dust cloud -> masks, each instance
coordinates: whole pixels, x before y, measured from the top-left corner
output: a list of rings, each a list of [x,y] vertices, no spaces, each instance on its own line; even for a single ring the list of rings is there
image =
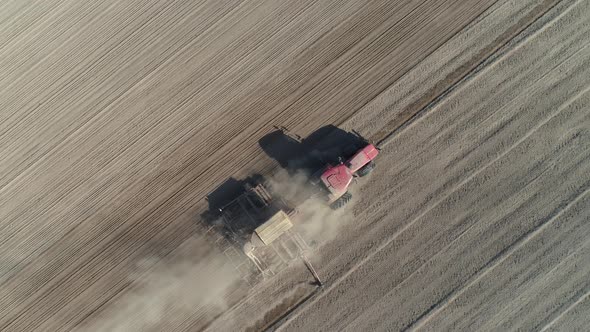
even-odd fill
[[[284,199],[291,205],[296,207],[298,212],[293,218],[294,228],[298,232],[307,240],[312,244],[320,245],[333,239],[338,235],[343,225],[352,220],[352,207],[354,200],[342,208],[337,210],[332,210],[318,193],[318,191],[310,181],[310,176],[306,172],[300,171],[290,173],[284,170],[280,170],[266,181],[275,195]]]
[[[228,305],[224,299],[240,279],[234,268],[228,264],[227,258],[215,251],[210,251],[203,255],[205,248],[185,248],[180,250],[190,252],[189,258],[173,262],[156,262],[156,259],[147,259],[137,264],[137,273],[129,275],[130,288],[113,301],[108,310],[100,313],[92,326],[87,327],[83,330],[98,331],[160,331],[170,327],[161,325],[170,321],[166,316],[185,317],[199,315],[212,317],[226,310]],[[267,179],[267,184],[275,196],[283,198],[291,205],[296,207],[298,212],[293,218],[294,228],[313,248],[319,246],[335,238],[344,224],[351,219],[351,203],[337,211],[332,210],[317,194],[317,188],[310,184],[309,175],[304,172],[289,173],[282,170]]]
[[[238,280],[234,269],[230,267],[221,255],[211,254],[197,262],[187,260],[173,263],[167,262],[157,264],[155,269],[153,259],[147,259],[139,263],[137,275],[130,275],[129,280],[133,286],[114,300],[108,311],[101,312],[98,318],[89,326],[84,327],[84,330],[95,331],[162,331],[169,327],[162,324],[170,323],[168,316],[182,317],[197,316],[213,316],[227,309],[228,305],[225,300],[226,295]]]

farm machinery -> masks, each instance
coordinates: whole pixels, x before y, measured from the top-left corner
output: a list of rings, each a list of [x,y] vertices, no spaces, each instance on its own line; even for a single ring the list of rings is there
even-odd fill
[[[228,238],[242,250],[263,277],[270,277],[289,265],[292,260],[301,259],[312,274],[317,285],[321,285],[321,281],[305,254],[310,247],[301,236],[292,229],[293,225],[292,218],[297,214],[297,210],[289,205],[284,199],[274,196],[263,183],[246,183],[244,192],[229,203],[219,209]]]
[[[289,265],[291,261],[301,259],[314,278],[316,285],[321,286],[322,282],[306,255],[310,245],[293,229],[293,222],[297,223],[298,213],[298,201],[281,195],[273,189],[273,185],[261,178],[246,180],[242,185],[242,193],[230,201],[217,208],[218,220],[221,220],[222,230],[225,237],[247,257],[259,275],[266,277],[272,276]],[[319,199],[333,209],[341,208],[352,199],[348,189],[354,177],[361,177],[370,173],[375,166],[374,161],[379,152],[377,148],[355,133],[355,139],[341,149],[329,149],[319,153],[315,150],[311,153],[315,170],[306,169],[312,193],[304,199]],[[281,128],[285,136],[299,144],[305,144],[305,141]]]
[[[317,172],[311,178],[312,183],[319,187],[324,194],[324,200],[329,204],[332,209],[337,209],[342,207],[351,200],[352,195],[347,191],[354,177],[362,177],[367,175],[373,170],[375,165],[373,161],[379,152],[373,144],[368,144],[357,151],[352,156],[343,163],[342,157],[339,157],[339,163],[335,165],[328,164]]]
[[[334,127],[330,131],[340,133],[333,136],[336,142],[330,142],[329,137],[325,138],[317,144],[307,142],[299,136],[291,133],[284,127],[277,127],[286,137],[300,145],[309,147],[302,158],[315,159],[311,164],[311,170],[310,183],[316,187],[318,191],[313,195],[324,201],[333,209],[339,209],[351,200],[352,196],[348,189],[354,177],[363,177],[372,172],[375,166],[374,160],[379,153],[379,149],[374,145],[370,143],[355,131],[348,133]],[[321,142],[328,146],[321,147]]]

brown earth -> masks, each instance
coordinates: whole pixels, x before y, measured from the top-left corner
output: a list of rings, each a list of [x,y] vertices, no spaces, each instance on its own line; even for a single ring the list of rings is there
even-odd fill
[[[526,329],[584,330],[590,323],[589,241],[590,196],[589,77],[590,4],[586,1],[436,1],[328,2],[296,1],[232,2],[107,1],[92,3],[65,1],[12,1],[1,3],[0,40],[0,152],[0,329],[9,331],[54,330],[253,330],[270,325],[278,330],[492,330]],[[338,229],[338,236],[317,246],[313,259],[326,287],[284,318],[277,308],[291,308],[296,297],[311,294],[303,284],[309,277],[298,263],[271,280],[251,286],[243,282],[219,250],[219,239],[198,216],[208,208],[204,197],[227,178],[241,179],[253,173],[271,174],[279,166],[259,148],[258,140],[278,125],[304,136],[329,123],[358,131],[384,146],[376,171],[354,188],[355,203]]]

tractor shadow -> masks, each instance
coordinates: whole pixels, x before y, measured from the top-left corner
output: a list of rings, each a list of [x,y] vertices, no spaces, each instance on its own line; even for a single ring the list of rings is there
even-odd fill
[[[305,138],[289,133],[285,128],[279,127],[274,131],[266,135],[259,140],[259,145],[266,155],[277,162],[280,166],[291,174],[303,171],[309,175],[327,164],[338,164],[339,158],[346,159],[352,156],[356,151],[364,146],[366,141],[359,134],[348,132],[333,125],[328,125],[318,129]]]
[[[221,225],[221,209],[230,203],[245,192],[248,185],[253,186],[264,181],[264,177],[259,174],[255,174],[243,180],[238,180],[233,177],[231,177],[224,182],[211,192],[205,198],[208,203],[208,209],[200,215],[201,219],[208,225],[221,229],[229,227],[236,230],[240,230],[246,228],[246,225],[241,225],[237,223],[230,225]],[[224,234],[225,237],[229,237],[232,234]]]

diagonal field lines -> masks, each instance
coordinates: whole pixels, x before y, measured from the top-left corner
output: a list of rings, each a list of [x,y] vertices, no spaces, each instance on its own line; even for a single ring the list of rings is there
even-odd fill
[[[587,210],[589,193],[586,109],[590,94],[588,46],[590,3],[582,0],[480,0],[386,1],[219,1],[113,0],[87,4],[70,0],[3,1],[0,10],[0,153],[0,331],[135,330],[237,331],[266,326],[281,330],[389,330],[460,326],[553,328],[567,325],[588,308],[588,283],[579,277],[587,270],[575,269],[588,228],[575,213]],[[261,143],[276,124],[305,137],[330,124],[385,140],[374,175],[358,180],[351,190],[355,198],[342,223],[326,225],[318,218],[318,245],[309,255],[326,286],[293,312],[289,308],[299,287],[308,288],[309,274],[301,263],[264,282],[252,284],[233,279],[234,270],[203,274],[227,258],[214,243],[225,235],[206,231],[218,222],[205,217],[215,205],[202,199],[254,174],[271,175],[279,164]],[[330,226],[338,236],[331,241],[321,226]],[[531,312],[519,320],[523,302]],[[519,300],[506,299],[510,292],[518,293]],[[558,291],[538,290],[541,283]],[[538,298],[547,295],[549,303],[539,304]],[[218,196],[236,194],[230,188]]]
[[[556,220],[565,213],[574,205],[587,196],[590,192],[590,182],[584,191],[575,196],[573,200],[569,201],[566,206],[555,211],[551,214],[551,218],[545,220],[542,224],[523,235],[516,241],[506,248],[487,263],[483,268],[479,270],[457,289],[453,290],[453,292],[447,295],[420,316],[408,326],[403,329],[405,330],[414,331],[420,328],[433,317],[447,306],[463,293],[468,287],[481,279],[503,262],[515,252],[529,241],[546,229]]]
[[[569,312],[578,305],[584,301],[590,299],[590,290],[588,290],[588,291],[582,294],[581,295],[577,300],[573,302],[563,311],[540,329],[541,332],[547,331],[552,328],[552,326],[562,318]]]
[[[545,125],[582,96],[589,91],[590,87],[588,86],[568,100],[543,120],[538,123],[517,140],[492,159],[488,161],[451,189],[444,195],[436,201],[405,225],[398,231],[371,250],[371,253],[364,257],[344,274],[336,279],[322,294],[326,294],[332,289],[336,287],[340,282],[347,278],[361,266],[369,261],[375,254],[391,244],[399,235],[408,229],[415,223],[459,189],[474,178],[488,167],[502,158],[515,148],[524,142],[539,129]],[[537,81],[540,81],[555,73],[556,69],[564,62],[577,56],[584,56],[588,46],[583,47],[569,55],[561,62],[548,69]],[[402,129],[403,130],[412,130],[412,124]],[[324,295],[320,295],[311,301],[312,304]],[[505,57],[495,58],[494,63]],[[533,89],[537,86],[533,84],[529,89]],[[531,91],[525,91],[524,94],[531,94]],[[387,146],[388,142],[384,142],[383,148]],[[554,23],[556,20],[552,20],[548,23]],[[506,105],[510,105],[509,101]],[[562,18],[562,15],[557,16]]]
[[[510,114],[517,112],[511,111],[511,107],[518,110],[526,109],[528,113],[533,113],[534,107],[543,107],[543,103],[531,103],[531,105],[526,105],[530,101],[530,97],[539,95],[541,90],[536,87],[541,86],[546,90],[550,89],[549,91],[562,89],[570,81],[574,82],[573,86],[564,97],[555,103],[555,107],[549,107],[535,114],[536,117],[531,125],[533,127],[526,126],[526,131],[520,130],[517,137],[514,137],[515,132],[512,133],[513,140],[503,140],[498,142],[502,148],[495,151],[489,148],[483,149],[482,154],[493,158],[491,161],[486,158],[485,164],[480,164],[475,168],[469,169],[469,177],[460,180],[458,184],[448,188],[451,192],[455,192],[469,181],[473,180],[474,176],[479,174],[492,163],[500,161],[508,152],[513,151],[518,146],[520,150],[524,150],[523,146],[528,146],[536,144],[537,140],[531,138],[534,133],[538,133],[541,128],[545,126],[550,129],[547,125],[550,121],[559,122],[556,118],[566,108],[571,106],[573,110],[580,109],[580,97],[586,99],[589,88],[588,81],[583,78],[583,74],[579,74],[580,70],[584,71],[582,65],[586,60],[587,52],[588,48],[587,44],[573,44],[574,49],[566,48],[567,44],[564,44],[552,54],[560,54],[561,56],[548,63],[548,66],[544,66],[541,71],[530,71],[535,73],[534,78],[531,82],[523,82],[523,89],[515,90],[516,94],[521,96],[521,102],[514,103],[516,96],[508,92],[509,99],[503,99],[501,106],[503,115],[505,113],[510,116],[496,120],[497,124],[491,121],[485,121],[501,128],[514,119],[523,119],[523,117]],[[374,265],[369,259],[385,248],[388,244],[392,242],[391,237],[397,237],[408,230],[409,225],[403,223],[402,228],[398,230],[392,235],[387,234],[387,238],[383,238],[383,240],[378,242],[376,246],[369,247],[370,254],[361,256],[360,264],[354,264],[350,270],[346,270],[342,277],[339,276],[334,279],[334,284],[345,284],[338,289],[334,289],[338,286],[330,285],[323,294],[319,296],[311,302],[314,308],[319,308],[321,303],[328,303],[337,300],[335,296],[331,296],[327,300],[319,300],[332,292],[336,293],[344,291],[343,289],[357,286],[371,288],[364,282],[359,281],[363,275],[372,272],[376,273],[376,267],[369,265]],[[515,45],[522,47],[530,43],[533,36],[538,37],[542,34],[534,32],[540,28],[544,35],[554,35],[557,28],[548,31],[546,24],[553,25],[557,27],[564,25],[561,22],[565,16],[571,16],[558,11],[557,15],[551,15],[549,19],[543,19],[544,25],[538,25],[534,27],[532,34],[527,31],[520,40],[526,40],[524,44],[519,43],[511,44],[511,47]],[[582,26],[575,34],[567,35],[568,43],[572,43],[577,40],[580,36],[587,35],[587,31],[586,26]],[[294,317],[294,321],[289,327],[298,326],[308,317],[301,313],[297,313]],[[371,200],[367,200],[371,207],[367,210],[373,210],[382,207],[386,210],[384,215],[379,215],[379,217],[386,217],[389,210],[381,203],[372,204]],[[576,1],[577,6],[575,16],[579,18],[583,13],[584,9],[579,9],[584,7],[582,2]],[[447,197],[445,189],[445,194],[442,200],[437,199],[426,207],[431,210],[432,204],[437,207]],[[420,215],[410,220],[410,225],[415,223],[417,219],[425,216],[424,210],[420,209]],[[350,278],[355,269],[359,269],[362,265],[364,270],[354,277]],[[509,54],[511,58],[515,53],[509,47],[508,50],[503,50],[504,54]],[[488,62],[496,64],[498,59],[506,59],[505,55],[498,57],[494,57],[494,61]],[[415,130],[415,126],[410,126],[407,130],[407,136],[411,136],[411,131]],[[572,13],[572,7],[564,6],[566,14]],[[345,312],[354,312],[354,309],[361,309],[352,305]],[[567,76],[572,74],[575,70],[575,79],[568,80]],[[383,194],[385,200],[390,199],[389,194]],[[363,315],[365,319],[371,315],[362,313],[357,315]],[[487,71],[486,75],[491,76],[494,71]],[[352,281],[345,283],[341,283],[345,279],[349,279]],[[394,147],[395,152],[405,151]],[[381,258],[374,261],[381,261],[385,258],[381,254]],[[396,287],[398,280],[389,287]],[[530,53],[531,47],[526,47],[529,49],[526,53]],[[437,307],[437,303],[432,303],[433,307]],[[499,135],[493,131],[492,131],[492,135]],[[556,76],[562,77],[556,81]],[[515,243],[511,243],[507,246],[513,246]],[[321,316],[319,315],[312,315],[308,314],[307,316]],[[297,315],[302,316],[299,319],[295,317]],[[364,324],[358,324],[357,328],[363,325]],[[325,326],[335,327],[327,324]],[[428,273],[426,270],[421,273]],[[514,123],[509,124],[514,127]],[[583,186],[583,191],[587,188]],[[559,66],[564,63],[567,65]],[[566,67],[574,65],[567,69]],[[582,178],[582,184],[585,183]],[[472,169],[474,173],[470,173]],[[376,293],[372,289],[372,293]],[[359,320],[363,318],[359,316]]]
[[[204,206],[198,199],[227,176],[250,172],[253,156],[260,171],[275,168],[256,148],[256,141],[273,122],[297,124],[296,130],[309,133],[322,125],[348,118],[357,108],[437,48],[490,5],[489,1],[476,1],[468,9],[459,2],[442,0],[427,4],[410,1],[391,2],[383,1],[367,5],[352,1],[343,3],[295,2],[141,1],[87,5],[56,0],[37,10],[36,4],[12,10],[24,19],[2,38],[4,58],[0,65],[9,75],[0,82],[1,103],[8,110],[0,115],[3,155],[1,187],[3,246],[1,302],[11,309],[3,312],[1,326],[16,330],[67,330],[110,305],[111,299],[124,294],[135,262],[150,254],[163,257],[199,229],[190,225],[191,215]],[[195,323],[211,311],[195,308]]]
[[[577,0],[575,3],[571,4],[557,15],[551,17],[549,21],[543,22],[543,26],[532,33],[526,33],[525,29],[534,23],[531,23],[518,32],[525,33],[525,38],[519,38],[516,42],[512,39],[508,40],[501,48],[496,49],[485,58],[480,61],[472,70],[466,73],[463,77],[436,96],[432,101],[419,110],[407,120],[393,130],[385,134],[376,135],[373,140],[378,142],[379,146],[385,147],[398,135],[415,124],[419,122],[422,117],[426,116],[440,105],[440,103],[457,94],[463,89],[469,85],[473,79],[488,72],[493,70],[496,64],[502,59],[507,57],[516,52],[534,38],[550,27],[553,24],[572,10],[581,0]],[[547,14],[553,7],[551,6],[539,16],[535,16],[535,19],[541,19],[543,14]],[[555,66],[544,75],[539,80],[544,78],[551,74],[551,71],[560,65],[555,63]],[[568,56],[571,57],[575,55],[575,53]],[[514,35],[513,38],[519,37]]]

